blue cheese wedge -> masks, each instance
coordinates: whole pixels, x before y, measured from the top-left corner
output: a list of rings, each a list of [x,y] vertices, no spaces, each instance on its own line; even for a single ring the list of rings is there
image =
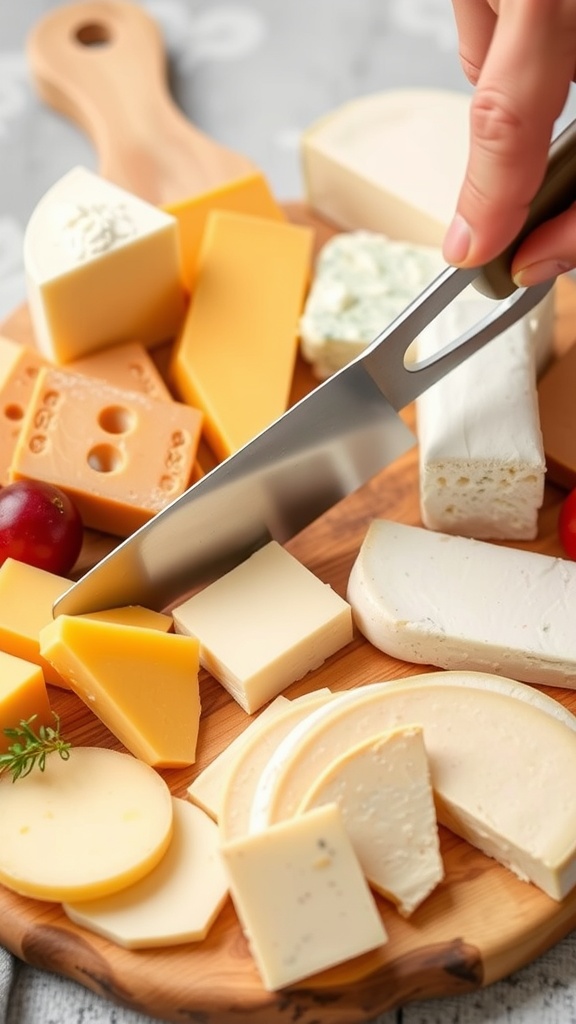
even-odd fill
[[[440,250],[434,247],[394,241],[379,233],[361,230],[337,235],[325,244],[318,257],[313,281],[300,321],[301,354],[312,365],[315,375],[321,379],[328,377],[362,352],[375,338],[445,267]]]

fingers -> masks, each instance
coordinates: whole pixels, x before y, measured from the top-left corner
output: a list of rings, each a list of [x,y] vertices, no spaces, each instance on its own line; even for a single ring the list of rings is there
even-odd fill
[[[466,175],[458,201],[456,215],[444,241],[444,255],[448,262],[463,266],[479,265],[498,255],[513,239],[524,223],[528,207],[542,180],[554,123],[565,104],[573,74],[576,50],[576,5],[570,0],[501,0],[492,38],[484,60],[471,106],[471,138]]]
[[[486,0],[452,0],[459,42],[460,59],[465,75],[472,84],[476,85],[489,48],[490,42],[495,29],[496,15],[489,5]]]
[[[515,283],[520,287],[530,286],[547,280],[571,269],[576,265],[576,207],[571,207],[568,211],[536,228],[519,248],[513,259],[511,270]]]

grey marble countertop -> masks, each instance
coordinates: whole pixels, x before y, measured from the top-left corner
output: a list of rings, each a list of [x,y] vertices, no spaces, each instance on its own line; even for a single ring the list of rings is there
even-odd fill
[[[468,89],[460,69],[450,0],[194,0],[146,0],[141,5],[159,21],[169,52],[172,90],[190,120],[229,147],[243,152],[265,172],[279,199],[293,199],[303,195],[297,144],[302,130],[322,114],[357,96],[403,85]],[[25,297],[22,257],[23,230],[33,207],[48,187],[76,163],[97,169],[96,155],[87,139],[72,125],[40,104],[31,87],[24,51],[26,34],[37,19],[58,4],[50,0],[0,1],[0,323]],[[501,1024],[511,1021],[527,1024],[566,1024],[576,1021],[576,933],[510,978],[467,996],[414,1003],[379,1017],[379,1024]],[[23,964],[0,948],[0,1024],[146,1024],[150,1018],[116,1007],[73,982]],[[576,105],[571,95],[565,118],[575,115]]]

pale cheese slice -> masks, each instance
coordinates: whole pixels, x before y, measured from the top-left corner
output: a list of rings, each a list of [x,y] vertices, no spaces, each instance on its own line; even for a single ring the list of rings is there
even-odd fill
[[[252,806],[251,829],[255,832],[293,816],[318,776],[354,742],[378,737],[384,730],[418,722],[423,729],[439,821],[526,880],[531,881],[554,899],[561,900],[576,884],[576,784],[576,719],[562,705],[529,686],[497,676],[471,672],[440,672],[387,683],[373,684],[343,694],[296,726],[279,746],[262,773]]]
[[[222,850],[229,875],[232,898],[265,988],[275,990],[381,946],[388,940],[385,929],[345,828],[337,804],[316,808],[292,820],[275,825],[259,834],[244,836],[223,845]]]
[[[375,520],[370,524],[350,574],[347,593],[358,628],[374,646],[402,660],[452,669],[470,669],[509,676],[529,683],[567,687],[576,687],[576,631],[573,612],[576,605],[576,563],[551,556],[383,520]]]
[[[437,886],[444,876],[431,780],[421,726],[406,725],[350,747],[320,774],[299,804],[298,814],[327,803],[337,803],[363,870],[372,888],[393,901],[404,916],[409,916]]]
[[[228,879],[220,853],[217,826],[202,810],[185,800],[173,798],[173,833],[169,847],[158,865],[141,880],[114,894],[81,902],[64,902],[63,909],[72,921],[126,948],[137,949],[180,944],[204,939],[228,896]]]
[[[104,748],[74,746],[67,761],[54,752],[47,757],[44,772],[37,769],[14,783],[9,775],[0,775],[0,882],[16,892],[36,899],[53,901],[91,899],[119,890],[141,879],[158,864],[169,846],[173,824],[172,798],[166,782],[152,768],[128,754]]]

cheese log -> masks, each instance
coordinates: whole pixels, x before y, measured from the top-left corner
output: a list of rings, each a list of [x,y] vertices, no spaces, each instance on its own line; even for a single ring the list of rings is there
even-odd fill
[[[570,490],[576,487],[576,406],[574,398],[576,391],[576,343],[569,350],[549,368],[539,383],[538,392],[541,425],[547,470],[547,479],[563,488]]]
[[[419,491],[422,522],[431,529],[482,539],[527,540],[537,537],[538,515],[543,500],[546,467],[537,401],[535,340],[538,310],[525,317],[418,397],[416,404],[419,447]],[[494,310],[494,303],[470,288],[448,306],[417,339],[418,358],[431,356]]]
[[[576,563],[568,560],[377,519],[370,524],[350,574],[347,593],[358,628],[373,645],[399,660],[451,669],[464,668],[509,676],[533,684],[576,687],[576,634],[573,611],[576,601]]]
[[[138,339],[147,346],[171,338],[176,334],[185,311],[185,293],[181,279],[177,223],[174,217],[82,167],[76,167],[54,184],[39,201],[28,222],[24,238],[24,256],[28,301],[37,343],[41,352],[54,363],[63,364],[106,346]]]
[[[444,672],[370,685],[345,693],[311,714],[293,730],[278,747],[263,772],[253,802],[251,826],[255,832],[292,817],[322,772],[356,743],[378,738],[385,730],[418,723],[423,729],[439,821],[525,880],[530,880],[552,898],[560,901],[576,885],[576,735],[576,719],[562,705],[529,686],[497,676],[471,672]]]
[[[171,400],[172,396],[153,360],[143,345],[135,341],[108,347],[67,363],[66,369],[72,372],[81,373],[89,377],[95,377],[122,389],[142,392],[152,398],[167,400]]]
[[[258,785],[261,772],[274,751],[287,734],[316,708],[324,705],[333,695],[328,689],[321,689],[290,703],[272,718],[267,718],[260,728],[251,733],[237,755],[223,784],[218,819],[221,841],[226,842],[246,834],[250,831],[250,815],[253,797]]]
[[[63,903],[63,910],[73,922],[125,948],[136,949],[165,946],[203,940],[228,896],[228,879],[220,853],[217,826],[205,813],[185,800],[173,798],[173,832],[167,851],[157,866],[142,879],[116,893],[83,902]]]
[[[199,268],[195,291],[181,330],[178,335],[170,367],[170,378],[180,398],[205,412],[204,433],[210,446],[220,459],[224,459],[249,441],[283,413],[287,409],[298,347],[297,330],[311,268],[312,230],[306,227],[225,211],[213,211],[208,218],[199,259]]]
[[[88,707],[134,756],[155,767],[187,766],[195,762],[200,714],[198,675],[198,643],[192,638],[165,633],[158,630],[107,622],[87,617],[60,615],[40,631],[40,647],[43,657],[54,665],[59,674],[68,680],[70,687]]]
[[[301,155],[306,199],[313,209],[343,229],[353,230],[361,228],[381,232],[397,239],[428,245],[441,245],[444,233],[451,219],[467,163],[469,130],[469,96],[463,93],[426,89],[399,89],[360,97],[326,115],[307,129],[301,137]]]
[[[437,886],[444,876],[430,775],[422,730],[419,726],[404,726],[350,747],[330,764],[313,783],[298,807],[298,814],[328,803],[337,803],[362,868],[371,887],[394,902],[403,916],[409,916]]]
[[[202,413],[182,403],[154,399],[145,394],[114,387],[100,380],[64,370],[46,368],[40,371],[14,452],[10,472],[10,479],[40,479],[56,484],[72,498],[86,526],[120,536],[130,535],[189,487],[202,424]]]
[[[302,678],[351,641],[353,635],[351,610],[347,602],[305,567],[276,541],[271,541],[235,568],[172,610],[176,631],[194,636],[200,641],[200,663],[221,683],[248,714],[252,714],[292,683]]]
[[[44,771],[35,770],[14,784],[6,775],[0,776],[0,882],[16,892],[36,899],[54,901],[95,898],[131,885],[153,869],[167,850],[171,839],[173,814],[171,795],[167,785],[156,771],[130,755],[104,748],[73,746],[68,761],[53,753],[47,757]]]
[[[27,721],[34,718],[31,724],[35,732],[42,725],[48,726],[54,724],[53,717],[42,671],[37,665],[0,650],[0,753],[6,752],[11,744],[15,742],[13,738],[6,735],[3,730],[19,727],[21,720]]]
[[[246,836],[225,844],[222,851],[228,871],[232,898],[265,988],[275,990],[299,981],[313,974],[383,945],[387,940],[387,935],[336,806],[332,804],[317,808],[290,821],[274,826],[259,834]]]
[[[0,487],[9,483],[9,471],[14,451],[26,410],[31,397],[39,370],[47,364],[47,360],[36,350],[30,346],[20,345],[0,335]]]
[[[392,320],[406,308],[445,267],[440,250],[435,247],[410,244],[393,240],[376,232],[356,231],[336,235],[323,246],[315,263],[313,279],[299,324],[301,352],[305,360],[312,364],[314,375],[321,379],[328,377],[361,353]]]

